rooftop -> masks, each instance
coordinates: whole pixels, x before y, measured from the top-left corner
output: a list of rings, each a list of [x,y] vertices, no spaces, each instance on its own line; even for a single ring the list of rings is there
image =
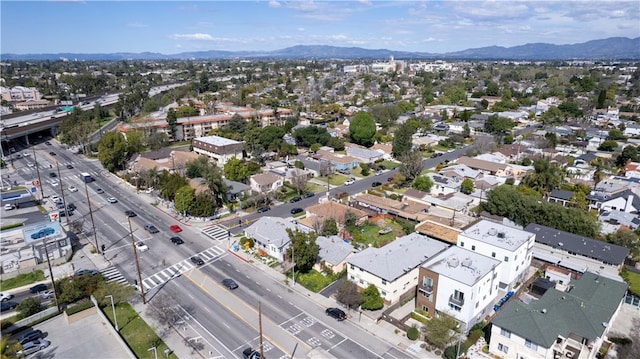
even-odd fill
[[[393,282],[400,277],[419,266],[434,255],[446,249],[449,245],[414,232],[414,233],[399,238],[383,247],[379,248],[370,247],[359,253],[353,255],[348,262],[380,278],[389,282]]]
[[[241,144],[244,142],[241,142],[222,137],[216,136],[208,136],[204,137],[200,137],[193,139],[198,141],[216,146],[226,146],[236,144]]]
[[[430,270],[442,276],[447,277],[462,283],[468,286],[472,286],[483,278],[501,263],[499,260],[481,255],[481,254],[456,246],[452,246],[428,260],[428,261],[421,266]]]
[[[486,220],[482,220],[467,229],[461,234],[469,238],[495,246],[512,251],[514,251],[529,241],[533,234],[529,232],[517,229],[498,223],[493,222]]]

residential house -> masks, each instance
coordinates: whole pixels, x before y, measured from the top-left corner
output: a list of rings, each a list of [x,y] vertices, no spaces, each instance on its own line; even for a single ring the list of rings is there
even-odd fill
[[[296,160],[302,162],[304,166],[304,169],[308,171],[313,177],[317,177],[321,176],[323,169],[324,164],[319,160],[309,157],[301,155],[296,156]]]
[[[414,295],[418,281],[418,274],[420,266],[427,260],[450,246],[414,232],[408,235],[399,238],[381,248],[370,247],[353,255],[348,259],[347,278],[356,284],[362,290],[372,284],[376,286],[386,304],[394,304],[405,298],[409,298]]]
[[[325,268],[336,274],[346,270],[347,266],[347,261],[350,256],[358,251],[350,244],[338,236],[331,236],[329,237],[321,236],[316,237],[316,243],[319,248],[318,259],[314,267],[318,272],[323,272]]]
[[[382,154],[382,158],[385,160],[391,160],[393,159],[392,152],[392,145],[387,144],[383,144],[375,143],[370,149],[378,152]]]
[[[364,148],[354,145],[346,146],[346,151],[347,155],[352,157],[356,159],[361,163],[366,163],[371,164],[378,160],[383,159],[383,153],[377,151]]]
[[[462,179],[469,178],[474,180],[480,177],[480,171],[472,169],[468,166],[461,164],[454,165],[442,168],[438,173],[444,176],[456,179]]]
[[[629,163],[625,164],[624,171],[624,176],[628,178],[636,178],[640,179],[640,162],[627,162]]]
[[[514,288],[517,282],[524,282],[526,279],[527,270],[531,262],[534,243],[536,235],[530,232],[524,231],[486,220],[482,220],[468,228],[459,234],[457,245],[488,257],[495,258],[501,261],[498,280],[500,289],[507,290]]]
[[[435,222],[431,220],[427,220],[422,222],[416,226],[416,232],[422,234],[440,241],[450,245],[456,245],[459,233],[461,232],[459,229],[440,223]]]
[[[243,159],[244,142],[240,141],[237,141],[217,136],[208,136],[206,137],[201,137],[193,139],[192,144],[194,152],[203,155],[205,155],[215,160],[216,164],[222,168],[231,158]]]
[[[304,219],[299,219],[299,223],[320,233],[324,222],[328,219],[333,219],[336,223],[339,229],[343,228],[347,217],[347,213],[351,213],[355,218],[355,222],[358,226],[364,224],[368,218],[367,212],[356,208],[345,205],[335,201],[329,201],[312,205],[306,208],[306,215]]]
[[[346,155],[338,154],[325,150],[319,150],[317,155],[321,161],[328,161],[333,168],[337,171],[344,170],[350,170],[359,166],[360,162],[359,160],[351,156]]]
[[[227,201],[235,201],[239,197],[243,196],[243,195],[248,193],[251,187],[243,183],[238,182],[229,180],[225,178],[222,179],[227,187],[227,191],[226,196]]]
[[[619,313],[627,287],[626,283],[612,280],[591,272],[585,272],[580,279],[572,281],[567,292],[552,288],[546,291],[539,300],[532,300],[529,304],[516,300],[509,300],[492,321],[489,353],[507,359],[558,359],[562,358],[587,359],[595,359],[599,352],[601,346],[606,339],[612,323]]]
[[[289,247],[291,240],[287,232],[287,228],[292,231],[301,230],[296,224],[281,218],[264,216],[259,218],[256,222],[252,224],[244,230],[244,235],[248,238],[254,239],[255,248],[263,251],[270,256],[275,258],[280,262],[284,261],[286,249]]]
[[[488,257],[461,247],[453,246],[429,258],[419,269],[418,290],[416,298],[416,307],[434,315],[438,313],[447,313],[455,317],[464,327],[469,328],[492,312],[494,302],[498,295],[498,280],[501,262],[494,258]]]
[[[31,110],[44,108],[51,105],[51,103],[47,100],[27,100],[29,101],[20,102],[15,104],[15,108],[22,111],[26,111]]]
[[[606,234],[612,234],[616,232],[621,229],[627,229],[635,231],[640,225],[640,219],[637,214],[627,213],[629,212],[613,211],[606,211],[601,213],[598,217],[601,227],[601,233]]]
[[[586,197],[589,202],[589,207],[601,211],[621,211],[631,213],[638,213],[640,210],[640,199],[631,189],[626,189],[626,190],[613,193],[593,192]]]
[[[571,191],[568,190],[558,189],[557,188],[552,190],[548,197],[547,201],[551,203],[556,203],[560,204],[565,207],[568,207],[574,195],[575,194]]]
[[[428,173],[427,176],[432,180],[433,184],[430,191],[431,195],[446,195],[451,193],[455,193],[460,191],[462,180],[457,179],[439,175],[434,173]]]
[[[293,184],[297,182],[295,181],[306,181],[314,175],[309,171],[305,169],[295,168],[296,167],[291,168],[285,167],[279,167],[270,170],[269,172],[273,173],[281,177],[286,181]],[[303,183],[299,182],[297,183]]]
[[[264,194],[271,192],[276,190],[284,185],[284,181],[283,177],[271,172],[256,174],[249,178],[249,185],[254,192]]]
[[[589,168],[591,167],[591,162],[597,159],[598,157],[595,153],[591,152],[588,152],[577,157],[574,161],[574,166],[578,167]]]
[[[624,247],[544,226],[533,223],[525,227],[525,231],[535,234],[535,243],[533,249],[533,257],[546,262],[582,273],[589,271],[598,272],[607,277],[620,280],[619,273],[623,266],[625,259],[630,250]]]
[[[481,160],[472,157],[462,156],[457,161],[458,164],[462,164],[467,166],[472,169],[482,172],[482,173],[494,175],[502,177],[507,177],[507,169],[508,165],[504,164]]]

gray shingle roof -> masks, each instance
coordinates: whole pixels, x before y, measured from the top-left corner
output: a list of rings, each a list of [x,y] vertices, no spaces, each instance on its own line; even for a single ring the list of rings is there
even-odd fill
[[[318,236],[315,241],[319,247],[319,252],[318,257],[319,261],[324,261],[332,265],[336,265],[342,262],[350,254],[357,251],[348,243],[337,236],[332,236],[328,238],[323,236]]]
[[[566,338],[573,333],[592,341],[601,336],[605,329],[602,323],[609,323],[627,289],[628,284],[599,276],[591,272],[587,272],[578,280],[571,282],[573,286],[570,292],[564,292],[554,289],[549,289],[540,299],[527,304],[517,300],[512,300],[508,302],[492,321],[494,325],[507,330],[546,348],[551,347],[559,335]]]
[[[406,273],[406,272],[418,267],[432,256],[440,252],[448,247],[448,245],[439,241],[435,240],[414,232],[406,236],[401,237],[381,248],[370,247],[356,254],[349,258],[348,263],[360,268],[388,282],[392,282]]]
[[[549,197],[554,198],[556,198],[568,201],[573,197],[573,192],[568,190],[558,189],[553,189]]]
[[[536,235],[535,241],[555,248],[562,248],[567,251],[598,260],[604,263],[615,265],[621,265],[629,252],[627,248],[613,244],[578,235],[533,223],[527,226],[524,230]]]
[[[279,248],[281,248],[290,242],[290,239],[286,229],[296,230],[296,225],[279,217],[270,217],[266,216],[261,218],[253,224],[244,230],[246,236],[264,244],[272,244]]]

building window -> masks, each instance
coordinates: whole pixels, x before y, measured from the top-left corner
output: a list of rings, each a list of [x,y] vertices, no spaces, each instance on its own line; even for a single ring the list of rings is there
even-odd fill
[[[509,257],[507,256],[504,257],[504,262],[508,262],[509,261]]]
[[[355,276],[351,275],[350,278],[353,282],[355,280]]]
[[[459,312],[461,311],[461,307],[456,305],[452,303],[449,303],[449,308],[454,311]]]
[[[464,247],[464,242],[460,242],[460,247]]]
[[[471,249],[474,251],[475,251],[475,245],[472,245]]]
[[[380,293],[381,297],[385,297],[387,293],[384,291],[380,291]]]
[[[433,279],[428,277],[423,277],[422,284],[423,286],[428,287],[432,287],[433,285]]]
[[[496,257],[496,253],[494,252],[492,252],[492,257],[495,258]]]
[[[353,270],[354,270],[354,265],[352,264],[350,264],[350,269]]]
[[[429,308],[428,307],[423,305],[422,308],[423,311],[428,312],[429,312]]]
[[[528,340],[525,340],[525,346],[530,349],[534,351],[537,351],[537,344],[534,343]]]
[[[464,300],[464,293],[457,290],[455,290],[453,296],[453,298],[459,301],[463,302]]]
[[[382,280],[382,285],[386,285],[387,283],[387,281],[386,280]]]
[[[498,350],[505,353],[508,353],[508,348],[507,346],[500,343],[498,345]]]
[[[506,337],[509,338],[511,337],[511,332],[503,328],[501,328],[501,333],[500,333],[501,335]]]

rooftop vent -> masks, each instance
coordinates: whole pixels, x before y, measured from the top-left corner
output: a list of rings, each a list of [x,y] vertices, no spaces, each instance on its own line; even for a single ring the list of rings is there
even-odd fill
[[[495,236],[497,232],[496,228],[490,228],[488,232],[489,235],[494,236]]]
[[[505,238],[506,235],[505,232],[498,232],[497,236],[499,237],[497,238]]]
[[[541,308],[541,312],[542,314],[546,314],[547,313],[547,309],[545,308],[543,308],[542,310]]]
[[[472,260],[469,258],[465,258],[461,263],[462,266],[467,268],[471,268],[472,264]]]
[[[456,257],[452,257],[447,260],[448,267],[449,266],[454,268],[458,267],[459,263],[459,259]]]

